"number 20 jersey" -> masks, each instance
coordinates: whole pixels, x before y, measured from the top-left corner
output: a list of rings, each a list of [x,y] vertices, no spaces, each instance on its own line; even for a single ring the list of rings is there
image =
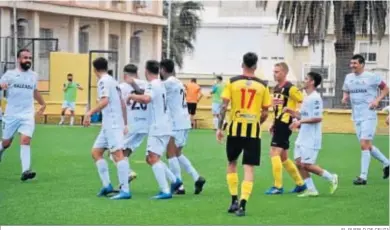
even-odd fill
[[[262,110],[271,106],[271,99],[269,89],[266,83],[258,78],[240,75],[232,78],[229,81],[226,85],[222,94],[222,98],[229,100],[231,104],[230,121],[228,128],[227,128],[229,136],[237,137],[260,138],[260,121]]]
[[[167,104],[170,116],[172,123],[172,128],[174,131],[191,129],[191,124],[190,117],[187,106],[185,90],[183,83],[180,80],[173,76],[169,76],[164,82],[166,90],[167,96]]]
[[[130,94],[134,93],[134,88],[129,84],[124,82],[119,85],[121,90],[122,98],[125,102],[127,110],[127,120],[129,128],[129,133],[148,133],[149,127],[148,119],[149,117],[149,106],[146,104],[142,104],[137,102],[131,101],[129,105],[127,102],[127,99]],[[135,83],[137,84],[139,88],[145,90],[148,83],[145,80],[135,79]]]

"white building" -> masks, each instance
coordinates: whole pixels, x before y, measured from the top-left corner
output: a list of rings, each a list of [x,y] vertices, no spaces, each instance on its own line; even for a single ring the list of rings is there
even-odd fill
[[[34,70],[40,73],[41,80],[49,79],[48,64],[49,52],[58,50],[63,52],[82,53],[87,53],[91,50],[109,50],[118,52],[118,58],[113,55],[107,55],[111,62],[111,68],[115,67],[114,63],[118,64],[119,71],[126,64],[130,62],[140,64],[149,59],[160,59],[161,53],[162,26],[166,24],[166,20],[162,15],[163,10],[162,1],[138,1],[110,0],[91,1],[71,0],[70,1],[0,1],[0,61],[2,69],[6,65],[13,64],[13,48],[12,44],[13,28],[13,7],[16,2],[17,12],[17,26],[18,48],[25,48],[33,49],[34,57]]]
[[[305,74],[311,70],[320,71],[321,63],[321,44],[313,46],[305,39],[303,45],[294,45],[289,42],[289,35],[281,32],[278,36],[276,32],[277,21],[275,12],[278,1],[268,1],[266,12],[258,1],[208,1],[203,3],[205,9],[201,16],[203,21],[198,33],[194,53],[186,56],[181,74],[185,75],[194,76],[210,76],[214,74],[233,75],[241,73],[241,58],[244,53],[250,51],[256,52],[259,56],[260,62],[259,75],[269,81],[273,81],[272,68],[275,62],[286,61],[290,67],[289,79],[293,81],[302,81]],[[367,69],[373,69],[388,78],[389,60],[389,31],[381,42],[381,46],[377,40],[370,46],[368,38],[357,36],[355,53],[361,53],[367,57]],[[336,59],[334,48],[335,39],[333,25],[333,19],[329,24],[328,33],[325,43],[324,55],[325,79],[325,91],[323,95],[334,96],[335,66]]]

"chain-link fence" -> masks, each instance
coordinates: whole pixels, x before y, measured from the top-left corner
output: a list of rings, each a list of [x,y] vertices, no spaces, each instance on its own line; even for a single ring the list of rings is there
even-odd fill
[[[50,71],[50,52],[58,51],[58,39],[52,38],[49,39],[45,38],[17,38],[17,46],[18,50],[23,49],[29,49],[32,54],[32,69],[37,72],[39,77],[38,81],[43,84],[38,84],[39,90],[44,91],[49,91]],[[0,37],[0,74],[4,73],[6,70],[15,68],[15,62],[14,37]]]

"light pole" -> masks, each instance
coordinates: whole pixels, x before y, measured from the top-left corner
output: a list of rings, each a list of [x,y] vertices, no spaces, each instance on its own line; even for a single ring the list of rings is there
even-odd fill
[[[168,17],[167,34],[167,57],[169,60],[170,56],[170,47],[171,31],[171,18],[172,4],[172,0],[168,0]]]

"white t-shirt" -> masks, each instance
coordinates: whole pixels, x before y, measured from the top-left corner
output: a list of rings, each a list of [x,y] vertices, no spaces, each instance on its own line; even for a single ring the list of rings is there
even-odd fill
[[[320,123],[308,124],[307,123],[301,124],[299,131],[298,136],[295,144],[309,148],[318,150],[321,149],[322,139],[322,122],[318,122]],[[314,91],[311,94],[304,98],[300,111],[301,115],[301,119],[322,118],[323,114],[323,102],[321,97],[318,92]]]
[[[130,94],[134,93],[134,89],[129,83],[124,82],[119,85],[122,95],[122,99],[125,100],[127,111],[127,117],[129,129],[129,133],[148,133],[148,126],[149,110],[148,108],[150,105],[138,103],[140,102],[130,101],[130,104],[127,104],[126,100]],[[135,83],[140,87],[138,88],[145,90],[148,83],[145,80],[135,79]]]
[[[187,104],[186,99],[185,88],[181,81],[175,77],[171,76],[164,81],[165,86],[167,95],[167,103],[170,116],[172,123],[172,130],[182,130],[191,129],[191,125],[190,116],[188,112]]]
[[[20,71],[18,68],[13,70],[9,70],[0,78],[0,83],[8,83],[7,96],[7,105],[5,111],[4,116],[19,117],[23,118],[30,117],[34,117],[35,112],[34,103],[34,92],[37,86],[37,74],[31,70],[25,71]]]
[[[163,136],[172,134],[172,130],[170,117],[168,113],[167,102],[166,90],[163,83],[159,79],[155,79],[150,81],[146,89],[144,94],[151,97],[151,102],[148,104],[149,108],[149,136]]]
[[[98,82],[98,98],[101,99],[106,96],[109,100],[109,102],[105,108],[103,108],[102,113],[103,118],[102,123],[102,129],[123,129],[124,125],[122,109],[121,100],[121,95],[118,83],[114,78],[106,74],[106,75],[102,76]]]

